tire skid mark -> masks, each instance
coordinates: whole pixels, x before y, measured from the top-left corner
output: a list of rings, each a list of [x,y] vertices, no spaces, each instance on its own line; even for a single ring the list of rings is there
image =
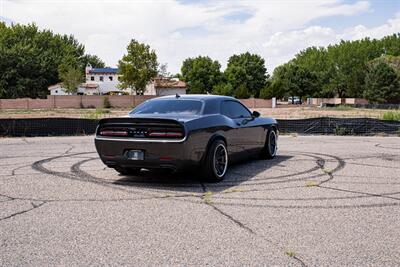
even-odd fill
[[[364,193],[360,193],[360,195],[358,195],[350,197],[322,197],[300,198],[272,198],[250,197],[240,197],[240,201],[241,200],[253,200],[258,201],[256,200],[275,201],[315,201],[336,200],[344,200],[348,199],[365,198],[371,198],[379,196],[383,197],[398,194],[400,194],[400,192],[389,192],[391,193],[374,194]],[[217,194],[216,198],[227,199],[231,199],[235,200],[239,198],[230,197],[218,196]],[[320,186],[321,188],[330,189],[330,188],[322,186]],[[338,191],[342,191],[344,190],[340,190]],[[396,199],[397,201],[397,198],[392,198]],[[399,201],[400,199],[400,198],[398,198]],[[355,191],[352,192],[355,193]]]
[[[395,147],[385,146],[379,143],[374,145],[376,146],[375,147],[381,148],[388,149],[400,150],[400,147]],[[399,144],[395,144],[393,145],[397,145]]]
[[[43,164],[52,160],[66,156],[69,157],[77,155],[93,153],[95,152],[83,152],[41,160],[35,167],[41,170],[46,169],[44,173],[52,174],[60,177],[92,183],[131,193],[135,192],[141,195],[150,198],[167,198],[179,201],[185,201],[195,203],[202,202],[201,196],[196,195],[195,193],[175,194],[168,194],[164,196],[154,195],[176,188],[194,188],[194,184],[182,184],[172,183],[167,186],[163,185],[159,188],[150,188],[161,181],[150,182],[134,181],[114,181],[94,176],[82,170],[81,165],[90,161],[98,159],[92,157],[77,162],[71,166],[71,172],[67,173],[51,171],[43,167]],[[337,166],[333,169],[320,174],[317,174],[303,178],[289,179],[278,181],[272,181],[257,183],[243,183],[239,186],[268,185],[282,183],[287,183],[295,181],[307,180],[311,178],[319,178],[328,175],[327,179],[321,181],[316,187],[317,188],[323,184],[332,181],[334,173],[344,168],[347,163],[340,158],[332,155],[319,153],[307,152],[300,152],[288,151],[295,154],[313,157],[316,163],[316,166],[307,170],[292,174],[294,176],[304,174],[308,171],[323,170],[326,162],[337,162]],[[267,204],[227,203],[219,200],[217,204],[226,205],[235,205],[241,207],[255,207],[278,208],[354,208],[380,207],[397,205],[396,203],[392,203],[349,205],[273,205]],[[293,201],[310,201],[325,200],[348,199],[359,199],[364,198],[361,196],[370,197],[378,197],[373,195],[367,196],[363,192],[359,192],[360,195],[352,197],[339,197],[314,199],[294,198]],[[244,192],[277,190],[283,190],[287,188],[304,188],[304,186],[291,186],[289,187],[267,188],[258,189],[252,188],[244,190]],[[240,181],[233,181],[223,182],[216,184],[208,184],[213,188],[237,186]],[[148,192],[141,190],[135,190],[124,188],[123,185],[133,185],[137,187],[146,188]],[[283,179],[291,175],[281,175],[279,176],[263,178],[266,180],[277,178]],[[227,200],[235,198],[228,198],[217,195],[216,199],[221,200]],[[265,201],[286,201],[283,199],[265,199]],[[239,200],[244,200],[247,198],[236,198]],[[331,159],[322,158],[321,156],[331,158]],[[384,193],[383,196],[391,193]],[[202,187],[203,192],[206,187]]]
[[[55,176],[62,178],[84,182],[91,183],[101,186],[106,187],[125,192],[130,193],[140,194],[145,196],[149,196],[159,198],[164,198],[166,197],[155,196],[154,193],[150,193],[142,191],[124,187],[106,179],[96,177],[89,174],[79,169],[83,163],[94,160],[98,158],[90,158],[80,161],[76,163],[71,166],[71,172],[63,172],[53,171],[44,167],[43,165],[53,160],[58,159],[64,157],[72,157],[76,155],[95,153],[96,152],[82,152],[78,153],[66,155],[62,155],[41,160],[37,161],[32,164],[33,169],[43,173]],[[180,196],[178,195],[175,197],[186,197],[189,195],[184,195]]]
[[[337,191],[346,192],[350,193],[361,194],[365,195],[369,197],[377,197],[390,199],[395,200],[399,200],[400,202],[400,198],[389,196],[392,194],[397,194],[400,192],[381,194],[371,193],[359,191],[350,190],[344,189],[336,188],[325,186],[318,186],[325,189],[327,189]]]

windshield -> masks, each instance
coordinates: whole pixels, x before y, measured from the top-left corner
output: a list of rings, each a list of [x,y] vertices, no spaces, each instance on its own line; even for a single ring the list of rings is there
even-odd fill
[[[178,114],[195,115],[200,114],[202,107],[203,103],[201,101],[193,100],[182,100],[178,99],[176,100],[154,100],[143,103],[131,111],[130,114]]]

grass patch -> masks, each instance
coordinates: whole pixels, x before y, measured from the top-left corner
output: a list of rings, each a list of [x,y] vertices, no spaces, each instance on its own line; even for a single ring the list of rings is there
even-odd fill
[[[212,193],[213,192],[209,191],[203,194],[203,200],[208,204],[213,204],[212,199]]]
[[[318,186],[318,183],[315,181],[307,181],[306,186],[307,187],[314,187]]]
[[[383,120],[400,121],[400,111],[388,111],[384,113],[381,118]]]
[[[332,171],[324,168],[322,168],[322,171],[327,174],[331,174]]]
[[[82,118],[87,119],[92,119],[97,120],[102,118],[106,116],[103,115],[108,114],[112,112],[108,109],[98,108],[95,110],[84,111],[81,115]]]
[[[354,107],[349,105],[335,105],[337,106],[329,107],[325,107],[328,109],[332,109],[341,111],[345,111],[354,109]]]
[[[293,258],[296,257],[296,253],[293,251],[287,250],[289,251],[285,251],[285,254],[289,257]]]
[[[221,193],[230,193],[243,192],[247,191],[246,189],[238,188],[233,188],[225,190]]]

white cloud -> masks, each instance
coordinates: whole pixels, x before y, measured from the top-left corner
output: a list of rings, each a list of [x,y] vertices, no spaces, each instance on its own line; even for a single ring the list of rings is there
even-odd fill
[[[400,33],[400,12],[398,13],[397,13],[395,17],[388,20],[385,24],[375,27],[368,28],[362,25],[359,25],[355,27],[351,28],[345,30],[342,36],[343,39],[359,39],[363,38],[367,36],[373,38],[381,38],[387,35],[389,35],[395,33]]]
[[[171,72],[178,72],[184,58],[200,55],[207,55],[218,60],[224,65],[230,55],[247,51],[260,54],[265,58],[269,69],[285,62],[301,49],[311,45],[325,45],[338,41],[342,38],[350,39],[368,36],[378,37],[399,30],[399,16],[376,28],[369,28],[358,26],[339,33],[330,28],[318,26],[309,26],[316,19],[332,16],[350,16],[371,11],[370,4],[364,0],[347,5],[340,0],[314,1],[208,1],[202,4],[183,4],[174,0],[147,1],[109,0],[52,0],[17,0],[19,1],[3,0],[3,12],[0,16],[22,23],[34,22],[41,27],[51,29],[59,33],[74,34],[86,47],[87,52],[100,56],[108,65],[115,66],[126,50],[126,46],[131,38],[147,43],[156,50],[161,63],[167,62]],[[235,20],[231,15],[240,12],[250,14],[245,20]]]

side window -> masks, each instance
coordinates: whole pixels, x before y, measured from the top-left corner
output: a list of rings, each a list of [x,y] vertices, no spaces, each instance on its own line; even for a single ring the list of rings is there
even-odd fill
[[[102,83],[104,81],[104,77],[102,76],[100,76],[99,79]]]
[[[223,103],[222,101],[221,112],[222,114],[227,116],[233,119],[240,118],[247,118],[251,117],[251,113],[241,104],[235,101],[224,101]]]

